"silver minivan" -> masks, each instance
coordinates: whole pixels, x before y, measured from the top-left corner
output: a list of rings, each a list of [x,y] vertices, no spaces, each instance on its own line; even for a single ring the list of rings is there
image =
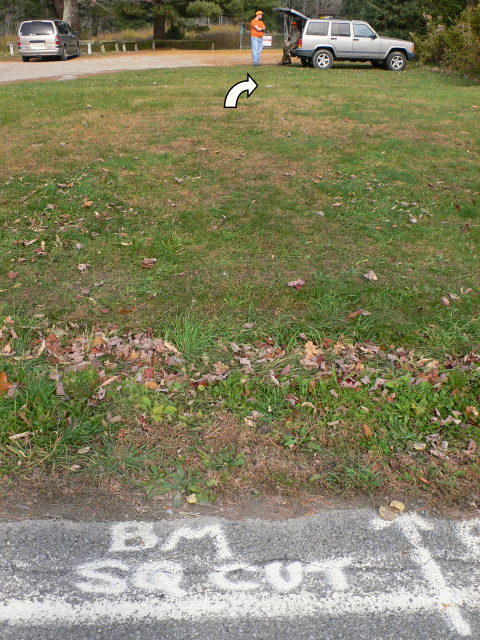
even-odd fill
[[[78,37],[78,32],[74,32],[68,23],[58,20],[32,20],[22,22],[19,28],[18,37],[18,42],[19,52],[24,62],[28,62],[32,58],[56,57],[62,60],[66,60],[71,57],[80,55],[80,47]]]

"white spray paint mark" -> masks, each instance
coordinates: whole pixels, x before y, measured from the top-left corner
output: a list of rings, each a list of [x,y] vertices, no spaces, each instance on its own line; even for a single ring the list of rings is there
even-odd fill
[[[45,598],[39,601],[13,599],[0,604],[0,623],[23,626],[62,623],[78,624],[85,623],[132,622],[146,619],[157,620],[198,620],[204,617],[212,619],[241,619],[249,617],[256,619],[281,618],[286,619],[299,619],[309,616],[319,616],[338,617],[346,615],[379,615],[386,613],[399,615],[404,612],[410,614],[417,612],[434,613],[438,611],[436,602],[426,593],[424,587],[413,587],[388,593],[355,594],[336,591],[327,597],[319,598],[308,592],[266,595],[261,597],[256,593],[245,592],[223,593],[216,596],[209,593],[179,599],[173,607],[171,601],[156,597],[148,597],[137,600],[127,599],[97,598],[93,601],[74,605],[62,598]],[[466,606],[477,612],[480,606],[480,593],[478,588],[454,590],[454,596]]]
[[[265,568],[267,582],[280,592],[287,592],[295,589],[300,585],[303,580],[303,568],[302,563],[297,561],[289,563],[284,567],[284,563],[280,562],[274,562],[266,565]],[[283,577],[282,573],[286,573],[287,579]]]
[[[352,559],[346,556],[345,558],[335,559],[322,562],[313,562],[308,564],[306,568],[306,574],[316,573],[320,573],[324,574],[331,584],[332,587],[337,590],[346,590],[348,587],[348,583],[345,575],[343,569],[352,563]]]
[[[113,595],[117,595],[123,593],[127,587],[126,581],[101,570],[104,569],[114,569],[124,571],[129,571],[129,567],[120,561],[110,560],[97,560],[83,565],[77,568],[78,573],[84,578],[94,582],[79,582],[75,585],[84,592],[93,593],[101,593]]]
[[[109,549],[109,552],[137,551],[155,547],[158,541],[158,537],[153,532],[153,523],[142,523],[128,522],[126,523],[120,523],[116,524],[111,527],[112,543]]]
[[[142,564],[134,575],[133,580],[133,585],[138,588],[145,589],[149,591],[158,591],[164,594],[182,598],[187,592],[179,587],[183,577],[183,568],[178,563],[167,561],[153,563],[146,563]]]
[[[462,542],[469,550],[469,556],[473,558],[480,558],[480,519],[476,519],[459,523],[458,523],[456,528],[457,534]]]
[[[406,514],[398,517],[392,522],[383,521],[379,518],[373,521],[372,526],[378,530],[384,529],[389,526],[398,526],[414,548],[413,556],[417,563],[432,592],[432,599],[436,604],[437,609],[446,617],[450,624],[459,635],[466,636],[472,635],[470,625],[464,619],[453,592],[448,586],[438,565],[434,560],[430,552],[423,544],[419,530],[432,530],[433,525],[416,514]]]
[[[181,539],[190,540],[197,540],[208,536],[212,538],[217,550],[217,558],[224,559],[232,557],[232,552],[231,552],[225,535],[219,525],[210,525],[199,529],[196,529],[188,527],[182,527],[176,530],[172,535],[169,540],[162,548],[165,551],[174,550]]]
[[[231,565],[224,565],[217,568],[214,572],[210,573],[210,580],[215,586],[225,591],[251,591],[260,587],[259,583],[251,581],[233,580],[227,577],[227,574],[239,571],[252,572],[256,571],[258,569],[252,565],[242,564],[233,564]]]

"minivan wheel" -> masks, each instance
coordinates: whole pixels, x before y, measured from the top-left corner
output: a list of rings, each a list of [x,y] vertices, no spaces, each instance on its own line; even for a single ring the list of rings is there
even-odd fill
[[[22,56],[22,61],[24,62],[28,62],[30,61],[30,57],[24,56]]]
[[[320,50],[316,51],[313,57],[313,66],[317,69],[322,70],[329,69],[333,64],[333,57],[331,53],[327,50]]]
[[[77,44],[75,55],[76,57],[80,57],[80,47],[78,43]]]
[[[63,49],[63,51],[61,56],[61,60],[63,61],[67,61],[68,59],[66,48],[65,46]]]
[[[391,53],[387,58],[386,62],[386,66],[388,70],[397,71],[402,71],[406,66],[406,56],[401,52],[397,51]]]

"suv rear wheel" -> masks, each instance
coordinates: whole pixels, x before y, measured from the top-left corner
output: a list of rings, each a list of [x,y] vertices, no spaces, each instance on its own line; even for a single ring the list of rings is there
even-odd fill
[[[317,69],[321,70],[328,69],[333,65],[333,57],[329,50],[319,50],[314,53],[312,61],[313,61],[313,66]]]
[[[401,71],[405,68],[406,64],[406,58],[404,54],[400,51],[397,51],[390,53],[386,60],[386,65],[387,69],[394,71]]]

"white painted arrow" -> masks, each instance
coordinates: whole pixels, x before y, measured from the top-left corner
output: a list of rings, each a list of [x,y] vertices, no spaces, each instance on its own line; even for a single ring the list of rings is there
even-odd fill
[[[248,73],[247,76],[248,80],[240,82],[232,86],[225,97],[224,108],[237,108],[237,104],[240,94],[247,90],[248,94],[248,98],[258,86],[258,85]]]

